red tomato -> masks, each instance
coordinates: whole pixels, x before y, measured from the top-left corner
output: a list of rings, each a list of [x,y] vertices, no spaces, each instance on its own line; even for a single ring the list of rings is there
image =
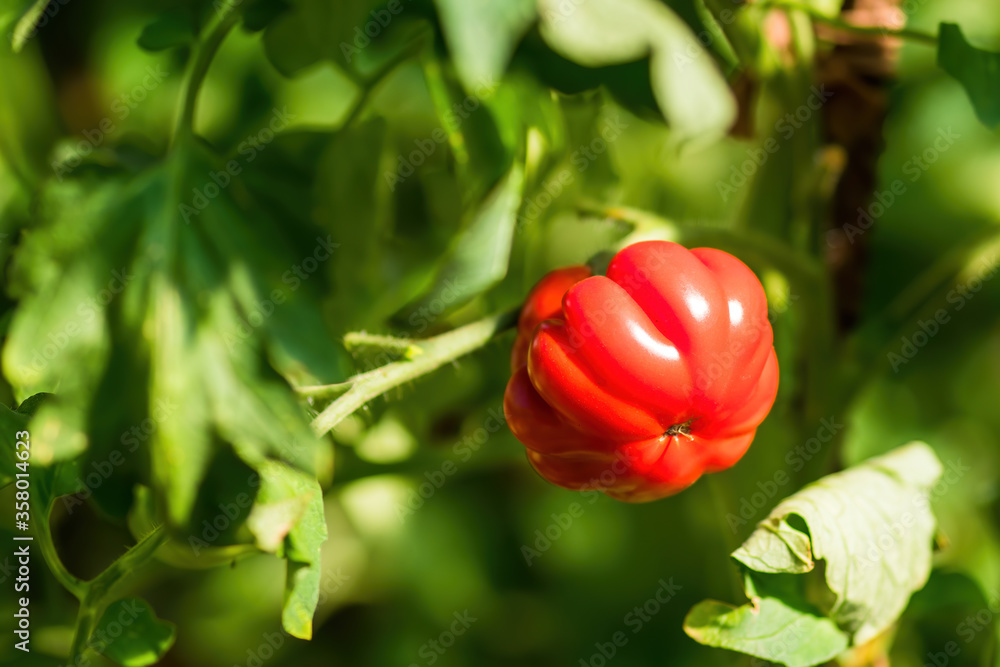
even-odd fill
[[[643,502],[675,494],[695,482],[705,472],[717,472],[733,465],[742,457],[775,400],[778,382],[778,369],[764,291],[754,272],[733,256],[713,248],[687,249],[673,242],[651,241],[630,245],[613,257],[605,276],[592,276],[586,265],[563,268],[549,273],[532,289],[521,313],[512,358],[513,375],[506,389],[504,408],[510,429],[527,448],[530,463],[547,480],[569,489],[597,489],[623,501]]]

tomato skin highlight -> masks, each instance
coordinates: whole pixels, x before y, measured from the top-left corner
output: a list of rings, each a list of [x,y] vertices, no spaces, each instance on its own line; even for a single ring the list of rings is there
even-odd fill
[[[549,273],[531,290],[523,307],[511,357],[512,377],[505,392],[504,411],[512,432],[527,448],[529,461],[541,476],[562,487],[578,490],[595,489],[626,502],[646,502],[679,493],[705,474],[732,467],[747,451],[758,427],[773,406],[778,386],[778,368],[763,287],[750,269],[734,256],[714,248],[687,249],[676,243],[648,240],[628,246],[614,256],[605,276],[594,276],[587,266],[562,267]]]

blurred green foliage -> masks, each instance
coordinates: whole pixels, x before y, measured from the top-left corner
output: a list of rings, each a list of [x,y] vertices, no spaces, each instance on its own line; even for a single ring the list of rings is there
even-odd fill
[[[143,598],[177,633],[162,665],[596,665],[618,631],[628,638],[612,658],[615,665],[756,665],[746,656],[701,646],[683,634],[684,615],[702,599],[746,603],[730,554],[781,500],[819,477],[921,439],[945,466],[969,471],[932,499],[939,532],[932,574],[884,641],[894,666],[919,667],[941,653],[952,666],[999,665],[1000,589],[1000,282],[992,279],[1000,257],[1000,138],[977,119],[995,120],[995,98],[947,76],[996,86],[995,55],[937,56],[932,45],[906,42],[891,91],[874,201],[884,202],[867,231],[859,320],[847,331],[837,330],[827,260],[841,248],[824,231],[829,207],[820,112],[793,126],[781,121],[810,101],[813,56],[829,53],[804,14],[792,12],[797,61],[773,44],[758,6],[713,23],[728,3],[687,0],[582,3],[541,1],[315,0],[24,2],[1,2],[0,97],[0,332],[3,336],[2,402],[13,407],[36,392],[52,392],[31,421],[40,504],[53,503],[53,542],[74,577],[93,578],[156,522],[167,521],[172,541],[115,595]],[[767,288],[782,375],[778,401],[743,461],[673,498],[639,507],[561,490],[536,477],[507,429],[493,429],[509,374],[507,337],[376,400],[320,438],[308,429],[319,402],[298,402],[289,385],[337,382],[397,358],[396,352],[345,348],[343,334],[359,330],[421,338],[514,306],[545,271],[646,236],[721,247],[746,260]],[[32,584],[33,653],[0,647],[0,662],[21,666],[64,664],[77,605],[36,559]],[[971,0],[907,0],[908,28],[936,34],[939,21],[955,22],[976,48],[1000,50],[1000,10]],[[212,57],[187,127],[178,121],[206,35],[234,6],[241,20]],[[753,140],[726,136],[739,104],[752,106]],[[803,448],[825,418],[845,426],[816,453]],[[639,613],[665,582],[679,587],[670,601]],[[730,92],[742,74],[758,83],[750,103]],[[584,509],[565,530],[558,524],[576,502]],[[0,423],[7,432],[24,417],[4,410]],[[837,3],[813,2],[816,13],[834,15]],[[5,593],[0,612],[10,619],[16,601]],[[0,507],[14,504],[10,485],[0,492]],[[2,551],[1,585],[12,586]],[[0,540],[8,545],[13,528],[4,520]],[[542,554],[525,560],[525,544]]]

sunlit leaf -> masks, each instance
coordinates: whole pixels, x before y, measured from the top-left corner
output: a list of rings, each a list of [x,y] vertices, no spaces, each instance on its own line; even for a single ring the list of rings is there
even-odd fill
[[[553,49],[570,59],[588,67],[597,67],[629,62],[650,56],[652,90],[666,119],[680,140],[718,138],[730,128],[736,117],[736,103],[727,83],[710,56],[686,24],[664,4],[650,0],[588,0],[584,3],[568,5],[558,0],[541,0],[539,7],[542,34]]]
[[[808,667],[828,661],[847,648],[848,638],[831,619],[805,612],[794,604],[777,597],[757,598],[756,603],[737,607],[714,601],[705,601],[696,605],[685,619],[684,627],[687,634],[700,643],[736,651],[792,667]]]
[[[878,635],[897,620],[913,594],[925,584],[930,573],[935,519],[929,508],[929,492],[943,470],[933,451],[924,443],[912,443],[833,475],[827,476],[783,500],[731,556],[745,568],[747,593],[752,603],[738,608],[708,600],[693,608],[684,627],[690,636],[702,643],[737,650],[794,667],[803,667],[827,660],[847,646],[863,644]]]
[[[96,627],[94,636],[102,639],[98,639],[95,649],[107,658],[124,667],[143,667],[156,664],[174,643],[176,629],[174,624],[158,619],[148,603],[139,598],[120,599],[108,606]]]
[[[445,36],[451,50],[459,77],[467,90],[472,91],[486,83],[500,78],[519,39],[536,17],[536,0],[436,0]]]
[[[321,547],[328,537],[324,516],[322,491],[316,480],[282,464],[268,462],[260,466],[261,486],[249,524],[260,546],[268,550],[274,550],[287,561],[286,585],[282,620],[285,630],[294,636],[309,640],[312,635],[312,618],[318,601],[320,582],[320,557]]]

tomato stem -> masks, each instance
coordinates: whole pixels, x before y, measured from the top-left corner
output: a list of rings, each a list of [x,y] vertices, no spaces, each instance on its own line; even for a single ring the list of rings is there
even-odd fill
[[[519,309],[493,315],[429,339],[412,342],[419,347],[421,353],[356,376],[347,382],[321,386],[302,387],[297,390],[301,395],[316,398],[339,395],[337,399],[323,410],[312,422],[313,431],[322,436],[366,403],[390,390],[433,371],[442,366],[483,346],[499,335],[516,325]]]

